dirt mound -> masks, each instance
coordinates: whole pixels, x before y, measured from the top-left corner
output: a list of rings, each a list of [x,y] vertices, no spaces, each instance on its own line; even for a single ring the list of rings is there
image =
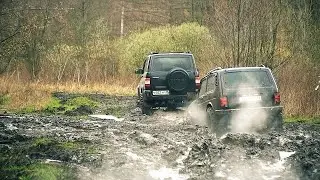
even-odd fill
[[[289,127],[283,134],[274,133],[270,133],[266,135],[238,134],[228,134],[220,139],[205,139],[198,143],[193,145],[188,157],[185,161],[186,166],[184,171],[191,173],[196,172],[195,178],[200,174],[201,179],[210,179],[211,176],[217,179],[304,179],[319,179],[320,175],[318,170],[320,165],[319,150],[320,145],[318,139],[312,139],[311,137],[292,132]],[[301,124],[295,124],[298,126],[305,126]]]

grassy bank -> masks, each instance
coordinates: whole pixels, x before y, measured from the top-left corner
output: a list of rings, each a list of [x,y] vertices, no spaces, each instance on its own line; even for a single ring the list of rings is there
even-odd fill
[[[10,111],[17,112],[23,110],[24,112],[28,112],[40,110],[47,108],[55,108],[52,99],[52,94],[55,92],[78,93],[81,94],[89,93],[93,93],[118,96],[131,96],[135,94],[135,88],[134,88],[136,84],[135,80],[128,82],[119,81],[118,79],[110,79],[111,84],[98,83],[84,84],[86,85],[70,82],[62,84],[52,84],[37,82],[23,82],[15,81],[11,79],[0,78],[0,111]],[[52,106],[54,107],[47,107]]]
[[[320,117],[303,117],[296,116],[292,117],[289,117],[285,118],[285,122],[288,123],[301,123],[316,124],[320,125]]]
[[[70,158],[70,154],[85,150],[86,149],[86,154],[90,154],[92,148],[86,144],[78,142],[59,142],[56,140],[48,138],[34,138],[36,139],[19,142],[20,144],[11,145],[10,148],[2,148],[0,155],[0,164],[1,162],[0,171],[2,179],[16,179],[25,180],[44,179],[48,180],[67,179],[77,179],[77,174],[76,169],[68,165],[68,162],[63,162],[62,156],[66,159]],[[55,158],[59,160],[46,160],[46,159]]]
[[[21,180],[32,180],[37,179],[41,180],[42,179],[51,180],[68,179],[73,180],[77,179],[75,172],[69,167],[64,165],[50,164],[41,163],[38,163],[31,165],[24,168],[26,173],[26,174],[18,178]]]
[[[38,137],[26,139],[24,141],[20,141],[13,144],[1,147],[0,156],[0,179],[9,179],[32,180],[40,180],[77,179],[77,169],[71,164],[78,163],[89,164],[95,166],[99,166],[100,158],[98,151],[98,146],[94,143],[88,141],[76,140],[64,140],[48,137]],[[97,159],[93,158],[97,157]]]
[[[42,111],[42,112],[57,113],[63,114],[68,111],[73,110],[83,105],[93,107],[98,106],[97,102],[93,102],[89,99],[78,97],[74,99],[70,99],[66,102],[62,103],[56,98],[51,95],[56,92],[62,92],[74,94],[102,94],[114,96],[133,96],[136,94],[135,89],[137,83],[137,78],[125,81],[125,78],[121,79],[110,79],[110,83],[101,83],[81,84],[70,82],[62,84],[55,84],[35,82],[21,82],[10,79],[0,78],[0,113],[5,111],[19,113],[28,113]],[[307,89],[302,89],[297,83],[291,84],[280,78],[280,89],[282,100],[282,105],[284,105],[284,114],[286,118],[285,122],[296,122],[319,123],[319,113],[317,109],[319,109],[318,100],[319,99],[313,98],[306,102],[307,96],[311,96],[318,97],[319,92],[313,90],[311,87]],[[117,110],[118,106],[114,107],[106,107],[110,110],[117,114]],[[285,78],[288,76],[279,76]],[[304,97],[302,98],[294,98],[296,97]],[[305,78],[306,74],[302,77]],[[306,95],[305,92],[309,92]]]

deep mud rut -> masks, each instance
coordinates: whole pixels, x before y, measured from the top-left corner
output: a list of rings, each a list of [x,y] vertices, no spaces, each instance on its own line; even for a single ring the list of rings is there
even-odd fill
[[[24,116],[13,115],[0,117],[0,146],[2,154],[8,155],[8,153],[17,151],[30,159],[41,159],[47,163],[58,163],[67,164],[75,168],[77,173],[77,179],[106,179],[110,180],[121,179],[127,180],[135,179],[139,180],[150,179],[217,179],[226,180],[259,179],[267,180],[280,179],[320,179],[320,127],[315,125],[297,124],[285,124],[283,133],[271,132],[263,135],[245,134],[227,134],[219,139],[205,127],[196,125],[188,120],[184,110],[170,111],[158,110],[151,116],[142,115],[138,108],[135,108],[134,98],[128,97],[116,101],[124,106],[129,107],[124,118],[116,120],[81,117],[30,115]],[[33,138],[53,138],[55,142],[83,142],[86,146],[80,146],[75,150],[66,152],[61,149],[50,147],[50,143],[43,144],[40,148],[30,147],[24,151],[22,150]],[[17,176],[5,174],[10,172],[2,170],[1,175],[4,179],[14,178]],[[87,149],[94,149],[89,154]],[[7,164],[1,164],[2,169]]]

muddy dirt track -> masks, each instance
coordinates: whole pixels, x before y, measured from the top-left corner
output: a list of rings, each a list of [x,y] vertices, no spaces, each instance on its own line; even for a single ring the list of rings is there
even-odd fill
[[[100,96],[104,103],[100,108],[95,110],[93,114],[98,114],[104,111],[110,103],[116,102],[125,109],[123,118],[117,119],[102,119],[95,117],[55,115],[15,115],[1,116],[0,121],[1,179],[17,179],[22,172],[18,170],[10,170],[6,167],[21,163],[31,163],[35,160],[55,164],[64,164],[75,169],[78,179],[83,180],[87,179],[128,180],[134,179],[138,180],[151,179],[207,179],[230,180],[261,179],[265,180],[288,179],[316,180],[320,179],[320,127],[316,125],[296,124],[285,124],[283,133],[271,132],[263,135],[245,134],[227,134],[219,139],[205,127],[196,125],[189,121],[184,110],[168,111],[162,109],[155,111],[152,116],[142,115],[139,109],[135,107],[135,97],[108,97]],[[72,147],[67,151],[58,144],[62,143],[66,146],[72,143]],[[35,146],[35,139],[39,141]],[[13,155],[17,155],[16,159]]]

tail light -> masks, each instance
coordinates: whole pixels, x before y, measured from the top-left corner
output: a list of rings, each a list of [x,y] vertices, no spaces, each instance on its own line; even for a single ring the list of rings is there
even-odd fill
[[[223,109],[224,108],[228,107],[228,102],[227,97],[221,97],[220,100],[220,105]]]
[[[200,77],[198,76],[196,77],[195,78],[196,89],[200,89]]]
[[[145,89],[150,89],[151,87],[151,82],[149,77],[146,77],[145,80]]]
[[[280,94],[281,93],[278,92],[274,93],[274,103],[277,105],[279,105],[281,101]]]

